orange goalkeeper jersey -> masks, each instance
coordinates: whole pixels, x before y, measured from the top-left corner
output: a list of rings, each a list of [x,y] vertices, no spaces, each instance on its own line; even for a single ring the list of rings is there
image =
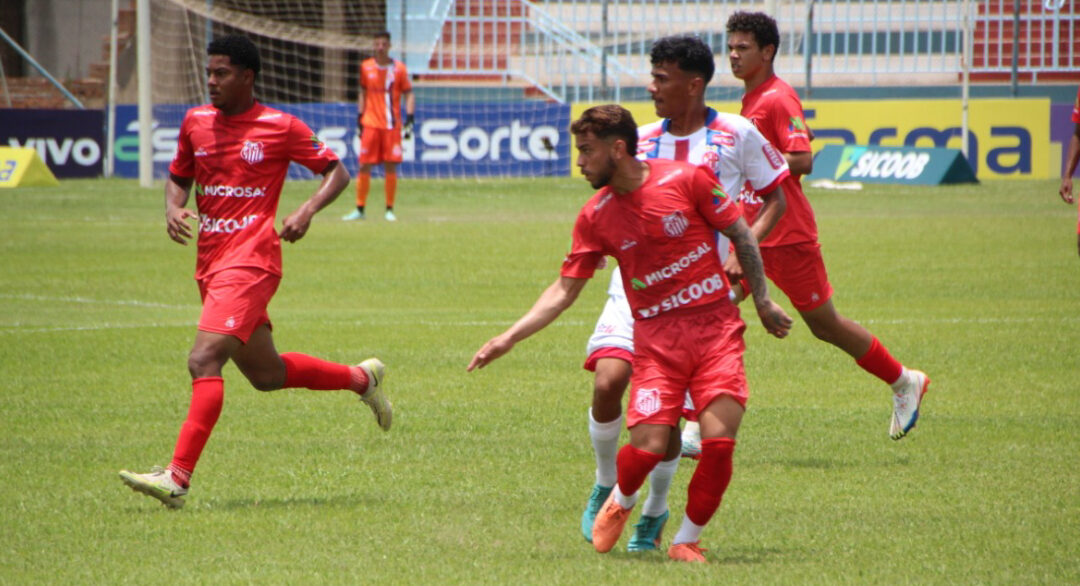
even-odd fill
[[[401,96],[412,89],[404,63],[396,59],[386,66],[379,66],[374,58],[368,58],[360,64],[360,86],[365,92],[364,108],[362,120],[362,125],[366,127],[390,129],[401,127],[400,110]]]

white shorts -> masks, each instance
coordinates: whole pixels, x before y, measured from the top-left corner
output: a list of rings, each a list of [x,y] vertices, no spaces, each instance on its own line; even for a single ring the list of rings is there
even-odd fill
[[[590,356],[602,348],[618,348],[633,354],[633,328],[634,322],[629,305],[622,287],[621,278],[616,267],[612,274],[613,281],[608,291],[608,298],[594,330],[587,343],[586,354]]]

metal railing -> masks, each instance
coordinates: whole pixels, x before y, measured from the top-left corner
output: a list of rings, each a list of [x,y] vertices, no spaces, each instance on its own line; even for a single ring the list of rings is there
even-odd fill
[[[430,67],[416,72],[470,75],[497,74],[509,81],[532,85],[549,98],[564,101],[600,97],[617,98],[624,88],[645,86],[649,77],[649,50],[654,39],[677,33],[696,34],[713,47],[719,61],[726,55],[726,20],[735,10],[766,11],[776,17],[782,36],[775,69],[795,86],[814,83],[833,85],[930,85],[956,82],[961,71],[965,39],[974,38],[973,72],[1080,72],[1080,18],[1075,0],[736,0],[459,0],[448,13],[441,40],[435,44]],[[498,57],[481,63],[468,55],[489,54]],[[470,31],[481,31],[478,38],[467,38]],[[470,67],[445,67],[466,61]]]

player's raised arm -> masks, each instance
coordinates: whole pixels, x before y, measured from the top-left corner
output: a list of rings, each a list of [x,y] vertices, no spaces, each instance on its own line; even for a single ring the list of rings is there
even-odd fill
[[[333,202],[348,184],[350,177],[342,164],[338,161],[331,161],[324,173],[322,181],[316,192],[295,211],[284,219],[282,229],[279,235],[281,239],[290,242],[295,242],[304,236],[310,226],[311,219],[317,212]]]
[[[509,328],[501,334],[491,339],[478,350],[467,367],[467,371],[471,371],[475,368],[482,368],[496,359],[509,352],[517,342],[521,341],[542,329],[552,322],[566,309],[572,305],[589,279],[561,276],[542,293],[531,309]]]
[[[767,331],[778,338],[782,338],[787,335],[793,322],[792,318],[785,313],[781,307],[771,300],[769,294],[760,253],[757,242],[744,219],[740,217],[737,221],[721,231],[735,245],[735,251],[751,289],[758,315]]]
[[[169,179],[166,183],[165,193],[167,233],[171,239],[185,246],[193,236],[191,226],[187,223],[188,219],[197,217],[196,213],[184,207],[188,200],[193,178],[187,177],[181,177],[171,173]]]

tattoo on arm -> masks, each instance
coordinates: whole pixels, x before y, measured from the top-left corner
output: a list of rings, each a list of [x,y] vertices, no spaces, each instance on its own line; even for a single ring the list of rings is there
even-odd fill
[[[756,303],[763,301],[768,297],[758,298],[767,291],[763,265],[756,239],[744,223],[741,228],[732,231],[728,236],[734,244],[736,255],[741,266],[745,277],[749,282]]]

